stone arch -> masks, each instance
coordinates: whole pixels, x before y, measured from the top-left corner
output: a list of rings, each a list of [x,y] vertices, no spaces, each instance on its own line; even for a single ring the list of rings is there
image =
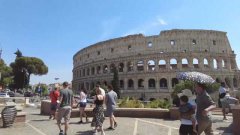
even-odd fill
[[[97,74],[100,74],[101,70],[101,66],[97,66]]]
[[[83,76],[85,76],[85,69],[83,69]]]
[[[171,58],[173,59],[170,59],[170,69],[177,69],[177,60],[175,58]]]
[[[134,87],[134,81],[131,79],[129,79],[128,82],[128,88],[133,89]]]
[[[94,75],[95,73],[95,67],[92,67],[91,70],[91,75]]]
[[[138,79],[138,88],[144,88],[144,80],[142,79]]]
[[[144,61],[143,60],[139,60],[137,63],[137,71],[144,71]]]
[[[233,87],[236,88],[238,87],[238,83],[236,78],[234,76],[233,81]]]
[[[226,69],[226,63],[224,59],[222,59],[222,66],[221,64],[222,68]]]
[[[114,73],[113,72],[115,65],[113,62],[110,66],[110,73]]]
[[[119,72],[123,72],[124,67],[124,63],[119,63],[118,70]]]
[[[199,60],[197,58],[193,58],[193,67],[195,68],[199,68]]]
[[[179,81],[177,78],[172,78],[172,82],[170,83],[172,83],[172,87],[173,87],[180,82]]]
[[[108,71],[108,67],[109,66],[105,65],[103,67],[103,73],[107,73]]]
[[[189,62],[188,62],[187,58],[183,58],[182,61],[182,68],[188,68],[188,66]]]
[[[155,69],[155,61],[153,60],[149,60],[148,63],[148,71],[154,71]]]
[[[90,90],[93,90],[95,86],[94,82],[92,81],[90,86]]]
[[[151,88],[153,89],[154,88],[156,88],[155,79],[152,78],[148,80],[148,88],[152,89]]]
[[[124,80],[119,80],[119,86],[122,90],[124,87]]]
[[[166,78],[162,78],[161,80],[160,78],[159,84],[161,85],[159,85],[161,89],[167,89],[168,88],[167,79]]]
[[[209,68],[209,64],[208,59],[204,58],[203,64],[204,62],[204,68]]]
[[[159,65],[159,69],[166,69],[166,61],[164,60],[159,60],[158,67]]]
[[[230,77],[226,77],[225,80],[226,85],[230,88],[231,88],[231,83],[232,79],[231,81]]]
[[[216,59],[213,59],[213,67],[214,69],[218,69],[218,63]]]
[[[89,82],[86,82],[86,87],[85,87],[87,91],[90,89],[90,85]]]
[[[127,66],[128,72],[133,71],[133,62],[131,61],[130,60],[127,64]]]
[[[91,75],[90,74],[90,68],[87,68],[87,76]]]

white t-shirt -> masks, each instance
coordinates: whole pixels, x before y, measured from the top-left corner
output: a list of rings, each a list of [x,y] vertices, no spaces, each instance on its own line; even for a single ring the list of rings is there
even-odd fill
[[[87,102],[87,98],[86,100],[87,97],[85,93],[81,91],[80,94],[80,102]]]
[[[226,93],[226,88],[225,88],[221,86],[220,85],[219,92],[220,94],[225,93]]]
[[[187,119],[180,119],[181,123],[181,124],[186,125],[192,125],[192,121]],[[189,99],[188,103],[189,103],[194,106],[195,106],[196,110],[195,108],[195,114],[194,114],[196,118],[196,114],[197,106],[195,100],[196,99]],[[197,125],[197,120],[196,123]]]

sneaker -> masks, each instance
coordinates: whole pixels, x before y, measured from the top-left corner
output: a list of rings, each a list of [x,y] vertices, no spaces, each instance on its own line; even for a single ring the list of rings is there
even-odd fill
[[[59,135],[64,135],[63,130],[60,130],[60,131]]]
[[[114,130],[114,128],[110,127],[106,129],[110,130]]]
[[[84,122],[82,120],[77,123],[80,124]]]
[[[49,119],[52,119],[52,115],[51,116],[50,114]]]
[[[114,122],[114,128],[118,127],[117,126],[117,122]]]

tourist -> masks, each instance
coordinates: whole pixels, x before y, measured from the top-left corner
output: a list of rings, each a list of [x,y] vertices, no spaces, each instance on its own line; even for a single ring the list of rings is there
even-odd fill
[[[49,96],[51,100],[50,111],[51,109],[49,119],[55,119],[55,115],[57,107],[58,102],[57,104],[57,102],[60,94],[59,92],[59,88],[57,87],[55,87],[54,90],[51,91]]]
[[[106,115],[109,117],[110,121],[110,127],[108,129],[112,130],[117,127],[117,123],[114,115],[114,111],[116,107],[117,103],[116,104],[117,100],[117,97],[118,99],[116,92],[113,91],[113,89],[112,85],[108,85],[108,93],[107,93],[105,98],[106,108]]]
[[[102,89],[98,83],[96,86],[97,87],[95,88],[100,90],[102,95],[105,97],[105,90],[103,88]]]
[[[79,101],[80,108],[79,106],[80,114],[80,121],[77,123],[80,123],[78,124],[83,123],[82,118],[84,115],[86,118],[86,122],[88,122],[88,118],[86,113],[85,110],[87,103],[87,93],[86,89],[84,89],[80,91],[80,103]]]
[[[226,82],[221,82],[221,86],[219,88],[219,98],[218,103],[219,101],[219,107],[222,107],[222,103],[221,103],[223,98],[225,97],[226,93],[227,90],[225,86],[226,86],[225,83]]]
[[[93,118],[91,125],[91,126],[95,127],[94,131],[92,131],[96,134],[99,128],[100,132],[101,130],[101,135],[105,135],[103,128],[103,123],[105,119],[104,116],[104,109],[103,105],[104,101],[104,97],[101,92],[101,90],[97,88],[96,91],[96,96],[94,96],[95,109],[94,107],[93,112],[94,115]]]
[[[212,122],[212,117],[210,111],[211,111],[216,108],[216,106],[214,102],[207,92],[206,93],[206,88],[205,84],[196,83],[195,86],[195,90],[197,94],[196,102],[197,104],[197,108],[196,117],[198,124],[198,134],[202,134],[200,133],[205,132],[206,135],[213,135]]]
[[[73,105],[73,93],[71,89],[68,89],[68,82],[64,82],[63,84],[63,88],[64,89],[60,90],[60,98],[59,96],[60,107],[58,109],[57,124],[59,128],[60,132],[59,135],[67,135],[68,128],[69,126],[69,122],[71,114],[71,110]],[[64,118],[64,123],[65,127],[64,134],[63,131],[61,127],[61,122],[62,118]]]
[[[180,118],[181,124],[179,130],[179,134],[182,135],[192,135],[197,134],[197,126],[196,118],[195,114],[196,108],[195,98],[193,96],[192,91],[188,89],[181,90],[183,91],[177,95],[180,97],[180,108],[179,106]]]
[[[223,120],[228,120],[226,116],[226,115],[230,110],[230,104],[237,105],[235,104],[239,104],[239,100],[236,98],[230,96],[229,91],[226,91],[226,95],[222,98],[221,102],[222,106]]]

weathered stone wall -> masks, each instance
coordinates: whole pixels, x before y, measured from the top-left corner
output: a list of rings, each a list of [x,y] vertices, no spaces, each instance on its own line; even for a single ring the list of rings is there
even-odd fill
[[[123,37],[100,42],[80,50],[73,56],[73,89],[78,90],[84,87],[88,90],[92,90],[97,83],[111,83],[113,76],[111,70],[114,65],[119,69],[119,77],[122,95],[131,96],[138,96],[142,97],[144,94],[146,98],[157,97],[163,97],[168,98],[171,91],[175,84],[176,84],[180,81],[176,79],[176,72],[183,71],[196,71],[203,72],[210,75],[218,81],[227,81],[230,88],[239,88],[239,71],[236,63],[234,51],[232,50],[225,32],[209,30],[182,30],[177,29],[173,30],[162,31],[159,35],[149,36],[145,36],[141,34]]]

